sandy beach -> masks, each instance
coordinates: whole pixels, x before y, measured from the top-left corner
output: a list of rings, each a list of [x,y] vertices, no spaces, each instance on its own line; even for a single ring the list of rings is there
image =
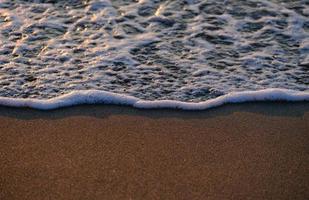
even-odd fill
[[[127,107],[105,105],[87,106],[80,106],[49,111],[0,107],[0,200],[31,199],[39,200],[46,199],[81,199],[85,200],[106,199],[292,199],[309,199],[309,103],[245,103],[247,104],[228,105],[204,111],[189,112],[172,110],[140,110]]]

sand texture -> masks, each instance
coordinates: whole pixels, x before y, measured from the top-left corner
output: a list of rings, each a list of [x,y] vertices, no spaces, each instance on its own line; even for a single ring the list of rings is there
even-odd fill
[[[0,107],[0,200],[31,199],[39,200],[48,199],[97,200],[106,199],[274,199],[309,199],[309,103],[245,103],[247,104],[231,105],[200,112],[190,112],[167,110],[140,110],[127,107],[109,106],[80,106],[49,111]]]

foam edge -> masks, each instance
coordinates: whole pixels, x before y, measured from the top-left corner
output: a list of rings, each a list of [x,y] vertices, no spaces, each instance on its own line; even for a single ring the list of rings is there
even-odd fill
[[[25,107],[42,110],[49,110],[77,105],[88,104],[103,104],[124,105],[144,109],[157,109],[161,108],[189,110],[203,110],[220,106],[224,104],[263,101],[289,101],[293,102],[298,101],[309,101],[309,91],[297,91],[285,89],[270,88],[262,90],[254,91],[232,92],[228,94],[212,99],[201,102],[194,103],[171,100],[155,100],[149,101],[130,96],[105,91],[95,90],[86,90],[74,91],[64,95],[46,100],[29,98],[28,99],[16,98],[0,97],[0,106],[17,107]]]

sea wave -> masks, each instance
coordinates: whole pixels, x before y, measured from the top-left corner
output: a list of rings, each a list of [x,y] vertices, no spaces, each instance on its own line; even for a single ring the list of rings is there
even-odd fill
[[[147,0],[27,0],[0,0],[0,96],[11,98],[51,99],[68,93],[78,95],[83,93],[73,91],[88,90],[98,90],[127,95],[147,100],[173,100],[187,102],[203,102],[236,92],[261,90],[269,88],[277,88],[301,91],[309,91],[309,4],[307,0],[288,1],[284,0],[230,0],[226,1],[210,0],[167,0],[163,1]]]

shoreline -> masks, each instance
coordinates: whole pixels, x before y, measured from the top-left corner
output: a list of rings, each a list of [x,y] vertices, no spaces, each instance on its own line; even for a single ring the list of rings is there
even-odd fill
[[[263,89],[264,90],[251,91],[233,92],[211,99],[199,102],[187,102],[175,100],[144,100],[133,96],[98,90],[83,90],[75,91],[56,97],[48,99],[20,98],[0,97],[0,106],[16,107],[23,108],[31,108],[41,110],[51,110],[59,108],[82,105],[115,105],[130,106],[135,108],[148,109],[165,109],[188,110],[205,110],[229,104],[252,102],[276,102],[280,101],[293,102],[301,102],[305,101],[309,102],[309,91],[298,91],[286,89],[273,88]]]
[[[143,110],[125,106],[99,105],[91,105],[77,106],[47,111],[22,108],[0,107],[0,199],[124,199],[257,199],[305,199],[309,197],[309,176],[307,172],[309,136],[309,102],[259,102],[225,105],[203,111],[191,111],[160,109]]]

